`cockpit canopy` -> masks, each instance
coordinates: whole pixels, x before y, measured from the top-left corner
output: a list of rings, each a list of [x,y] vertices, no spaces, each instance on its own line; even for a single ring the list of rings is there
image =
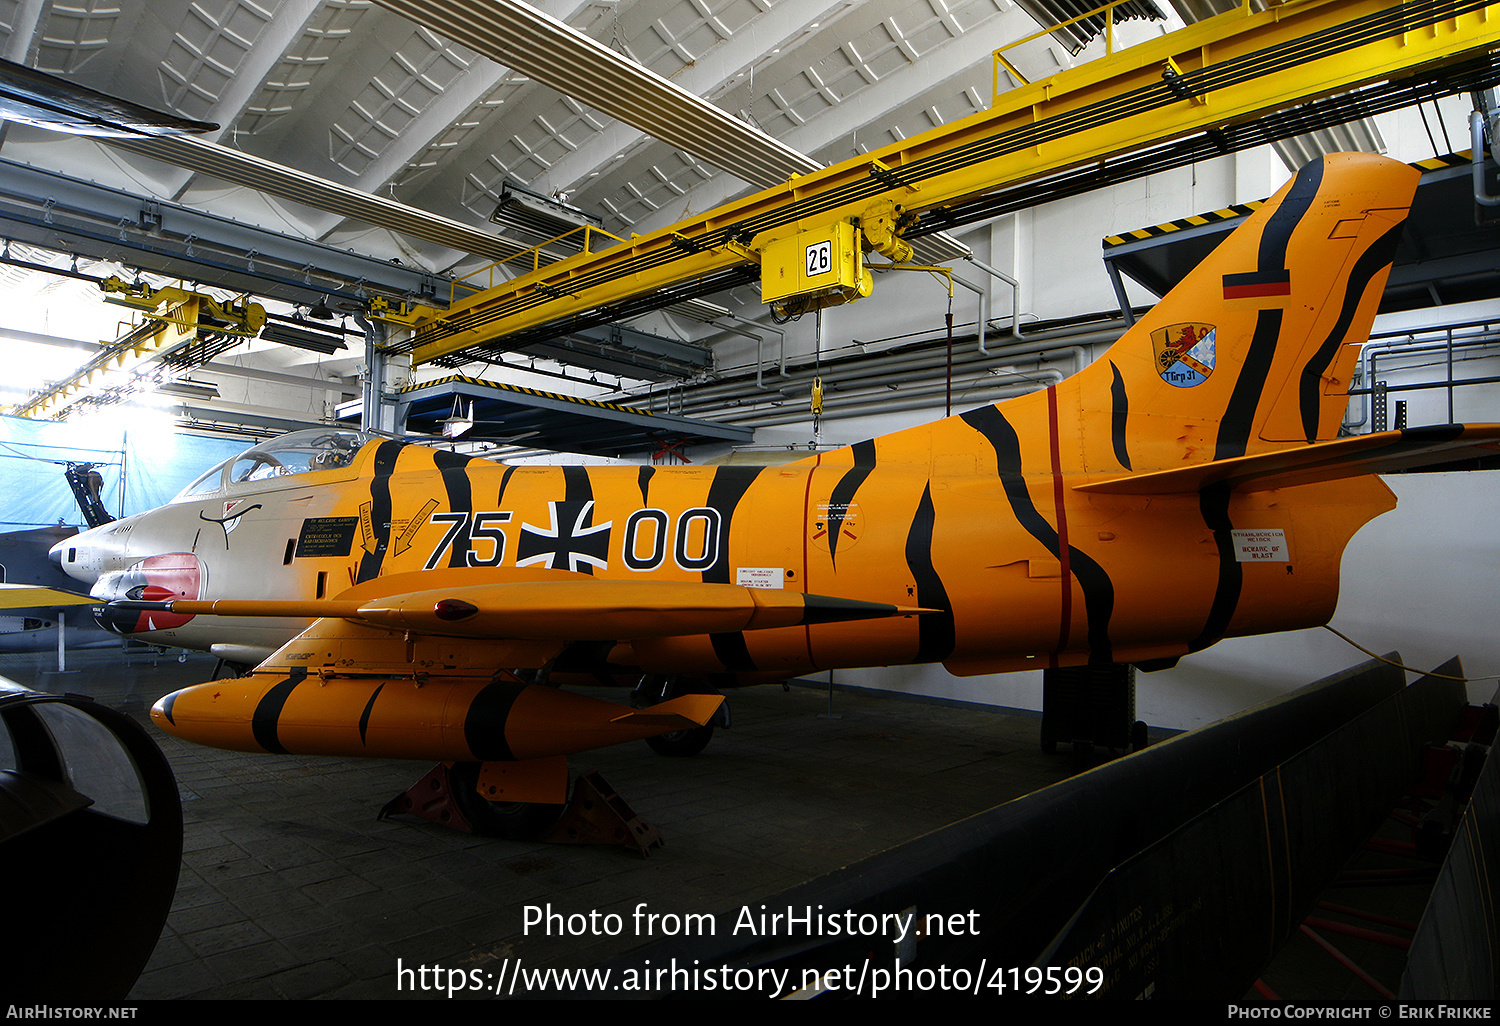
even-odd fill
[[[331,429],[311,429],[291,433],[261,443],[211,468],[183,490],[174,501],[211,494],[234,485],[267,481],[276,478],[313,472],[341,469],[350,465],[361,447],[373,438],[360,431]]]

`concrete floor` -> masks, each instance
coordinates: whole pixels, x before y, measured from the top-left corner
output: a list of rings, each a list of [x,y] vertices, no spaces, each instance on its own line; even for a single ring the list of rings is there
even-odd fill
[[[641,901],[660,914],[717,913],[721,921],[746,904],[1062,778],[1072,769],[1067,755],[1045,757],[1038,748],[1039,719],[1032,715],[950,708],[855,693],[828,695],[805,688],[760,687],[731,695],[734,729],[720,732],[706,752],[689,760],[657,757],[642,742],[572,757],[574,772],[597,768],[637,813],[658,827],[667,843],[646,858],[630,848],[515,842],[475,837],[409,816],[377,821],[381,806],[423,776],[431,764],[398,761],[239,754],[189,745],[155,730],[145,713],[161,694],[212,677],[213,659],[106,650],[71,654],[67,676],[54,676],[55,654],[5,656],[0,673],[37,690],[86,694],[145,722],[175,770],[185,815],[184,855],[175,904],[150,963],[130,995],[135,999],[210,998],[430,998],[438,976],[396,972],[429,967],[493,974],[520,959],[527,968],[582,968],[641,944],[629,917]],[[524,926],[527,905],[566,916],[619,913],[626,925],[619,935],[549,936]]]

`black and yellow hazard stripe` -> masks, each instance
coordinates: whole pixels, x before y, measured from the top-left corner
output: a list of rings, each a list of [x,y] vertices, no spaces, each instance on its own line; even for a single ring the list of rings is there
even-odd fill
[[[1121,245],[1170,235],[1179,231],[1232,221],[1250,215],[1263,204],[1263,199],[1249,203],[1232,205],[1228,207],[1130,231],[1119,235],[1106,236],[1103,243],[1106,250]]]
[[[517,385],[508,384],[481,379],[465,375],[451,375],[435,380],[405,386],[400,392],[410,392],[454,382],[460,382],[498,390],[525,394],[556,401],[649,416],[655,416],[651,411],[635,407],[587,399],[539,390]]]
[[[1179,231],[1232,221],[1249,215],[1263,205],[1264,200],[1256,200],[1159,224],[1105,237],[1102,245],[1106,251],[1118,246],[1167,236]],[[1408,165],[1424,173],[1441,170],[1456,166],[1467,166],[1471,161],[1469,150],[1412,162]]]

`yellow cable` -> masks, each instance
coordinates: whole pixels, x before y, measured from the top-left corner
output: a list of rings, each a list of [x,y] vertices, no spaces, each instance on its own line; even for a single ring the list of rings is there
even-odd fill
[[[1330,625],[1324,624],[1324,628],[1365,654],[1377,660],[1407,671],[1427,676],[1460,681],[1467,683],[1488,680],[1500,680],[1500,675],[1475,676],[1465,677],[1437,673],[1408,666],[1377,654],[1359,644]]]

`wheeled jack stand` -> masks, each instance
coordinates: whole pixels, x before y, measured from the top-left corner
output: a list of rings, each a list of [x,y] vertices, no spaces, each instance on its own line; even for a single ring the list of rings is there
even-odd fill
[[[1117,751],[1129,750],[1138,751],[1146,746],[1146,724],[1135,719],[1135,666],[1128,664],[1103,664],[1043,670],[1043,713],[1041,744],[1044,751],[1054,753],[1059,742],[1071,743],[1076,754],[1086,755],[1095,745]]]

